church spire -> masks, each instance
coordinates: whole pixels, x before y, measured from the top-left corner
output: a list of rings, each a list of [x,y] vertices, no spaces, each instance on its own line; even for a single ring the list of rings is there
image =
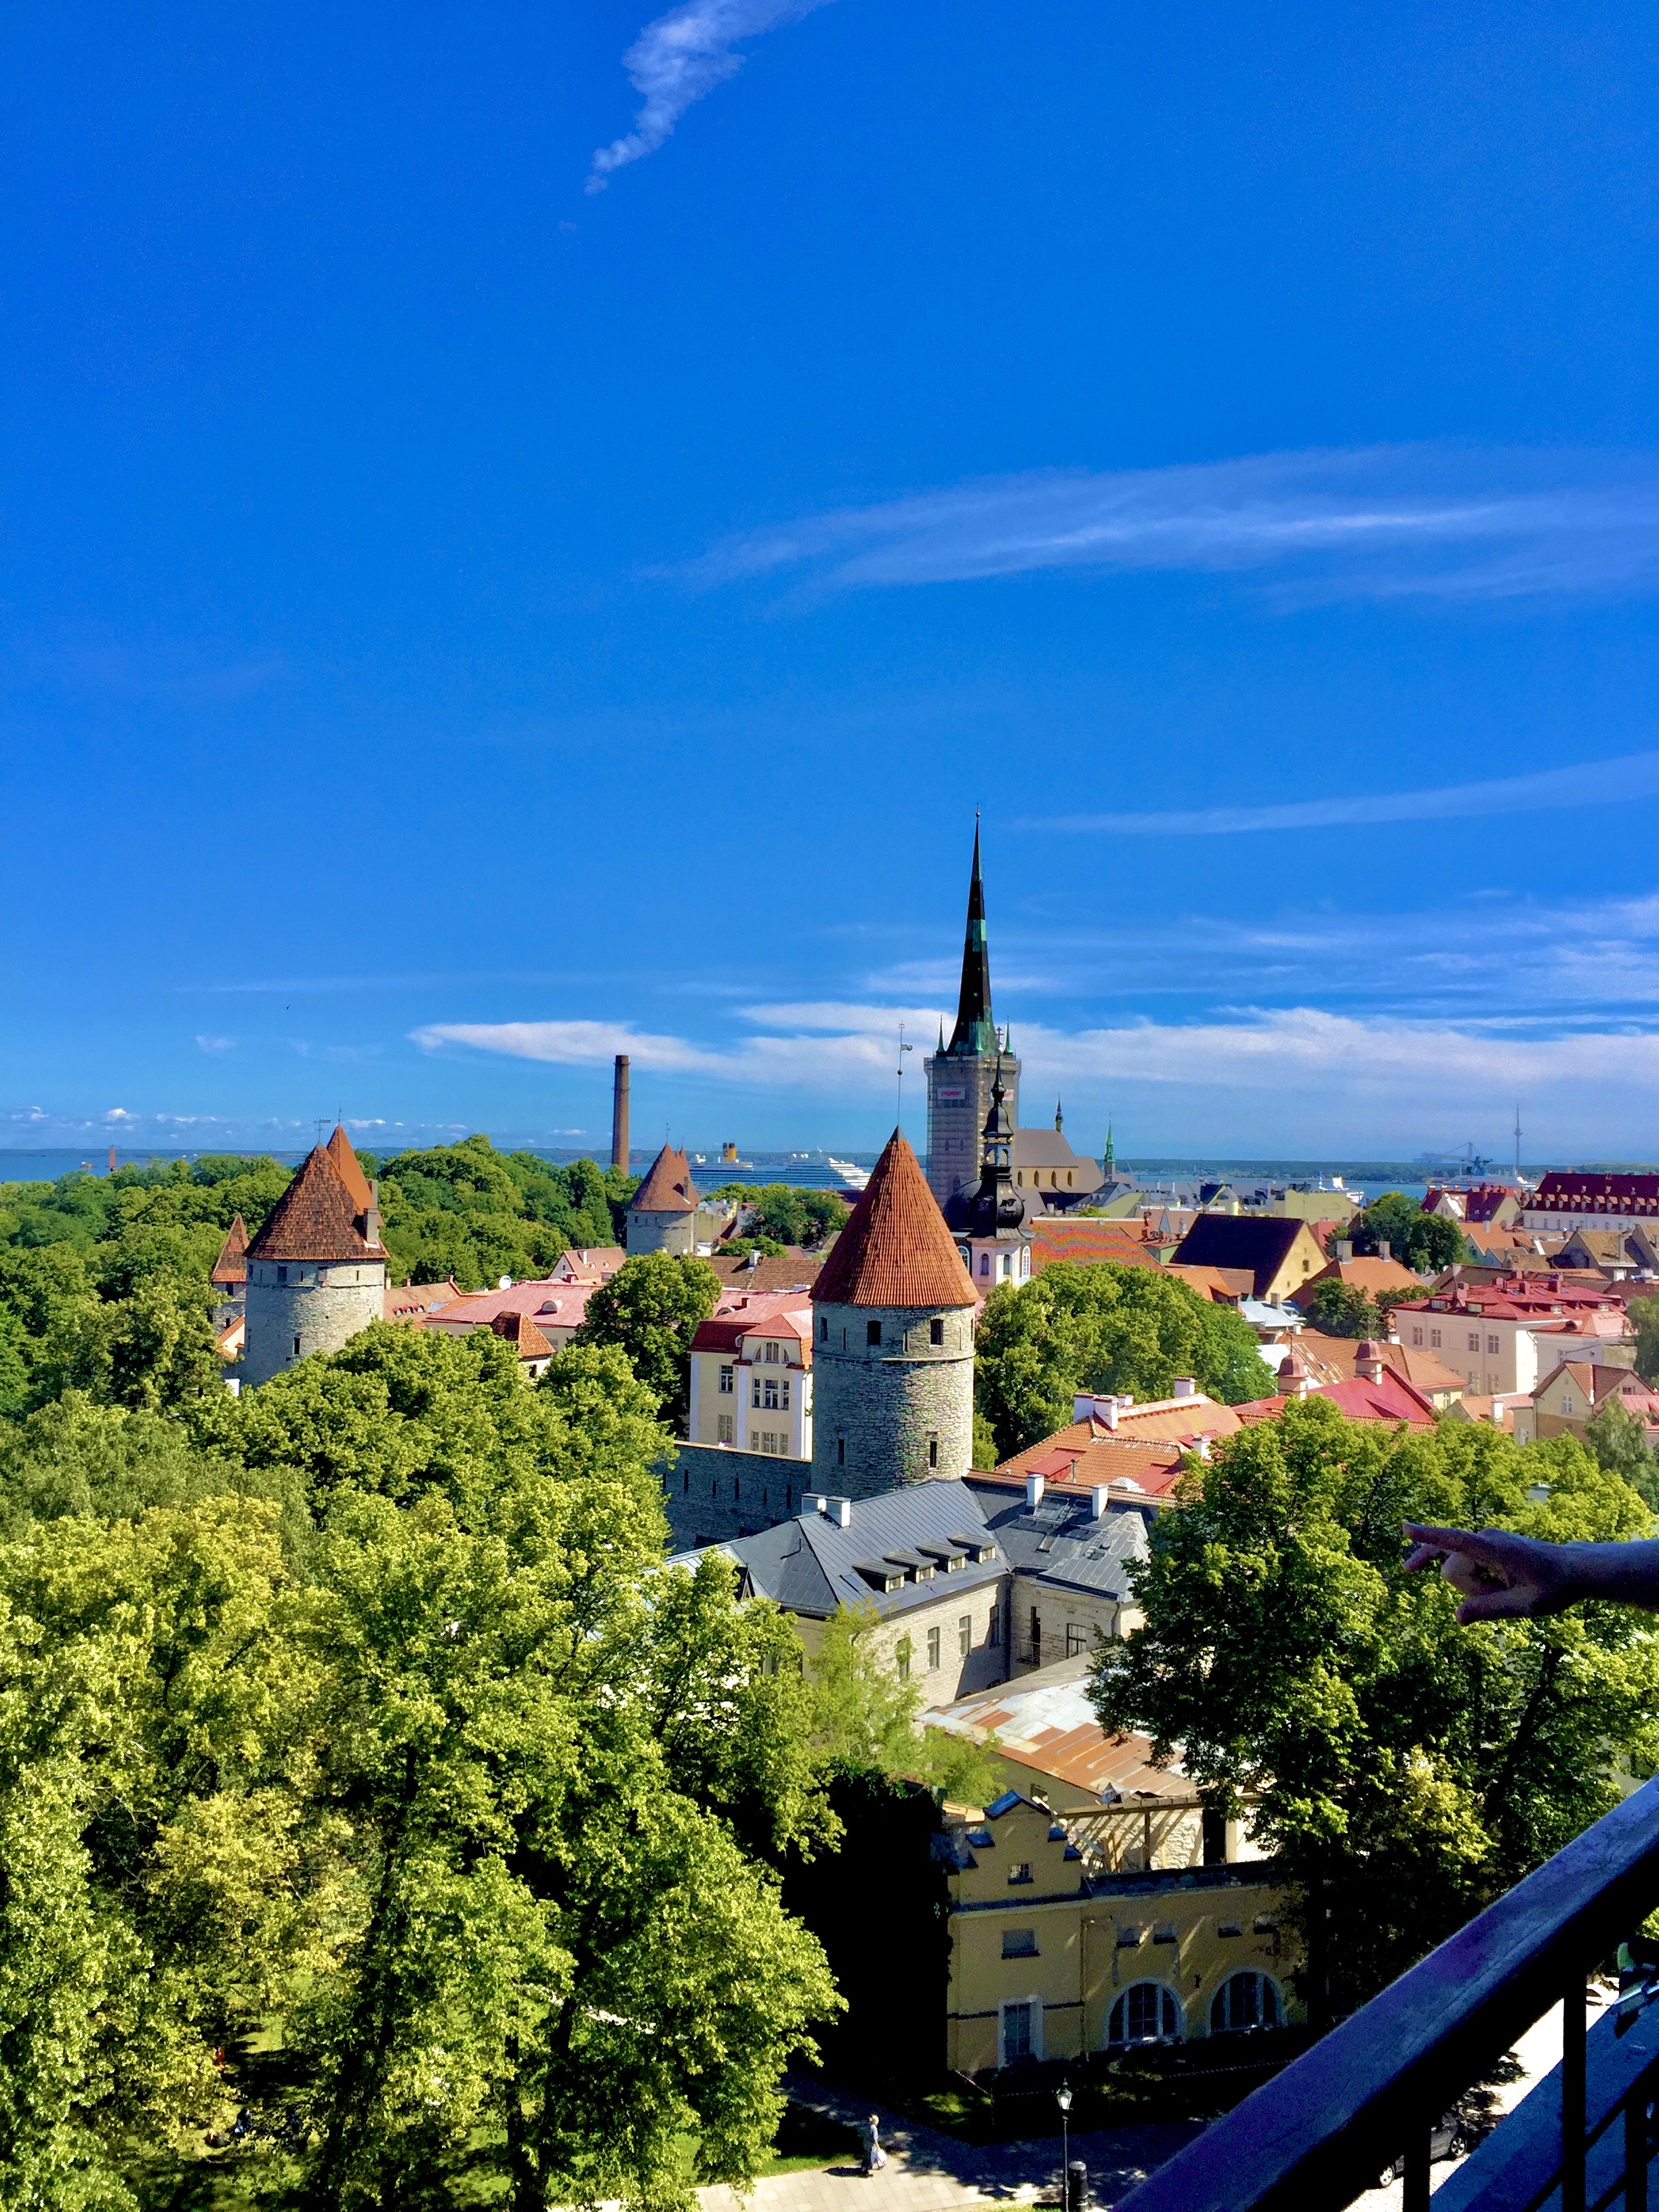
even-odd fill
[[[992,1022],[992,1004],[978,822],[976,818],[957,1016],[949,1048],[952,1054],[983,1054],[996,1051],[999,1044]]]
[[[1106,1180],[1109,1182],[1115,1179],[1115,1167],[1112,1125],[1109,1119],[1104,1155],[1103,1162]]]

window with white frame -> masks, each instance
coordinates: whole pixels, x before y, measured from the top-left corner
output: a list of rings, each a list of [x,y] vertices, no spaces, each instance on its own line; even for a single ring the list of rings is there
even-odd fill
[[[999,2063],[1005,2068],[1033,2063],[1042,2057],[1041,2009],[1033,1999],[1005,2002],[1000,2008]]]
[[[1108,2045],[1122,2046],[1181,2039],[1182,2013],[1175,1995],[1166,1984],[1153,1980],[1133,1984],[1118,1996],[1109,2016]]]
[[[720,1395],[732,1395],[734,1390],[734,1369],[732,1364],[722,1364],[719,1370],[718,1390]]]
[[[734,1417],[728,1413],[723,1413],[717,1416],[717,1442],[729,1443],[734,1442]]]
[[[927,1662],[930,1671],[937,1671],[940,1666],[941,1657],[941,1629],[938,1626],[933,1626],[927,1632]]]

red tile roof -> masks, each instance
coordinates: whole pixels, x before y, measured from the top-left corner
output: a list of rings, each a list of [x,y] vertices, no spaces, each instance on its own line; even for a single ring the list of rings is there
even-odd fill
[[[1321,1281],[1334,1280],[1356,1288],[1373,1297],[1381,1292],[1397,1290],[1419,1291],[1424,1287],[1423,1279],[1397,1261],[1364,1255],[1346,1260],[1335,1260],[1310,1277],[1298,1290],[1292,1303],[1299,1303]]]
[[[901,1131],[894,1131],[846,1225],[840,1233],[811,1291],[814,1302],[883,1308],[957,1308],[977,1305],[979,1299],[918,1161]]]
[[[1335,1383],[1314,1386],[1306,1395],[1328,1400],[1349,1420],[1396,1423],[1432,1427],[1435,1424],[1435,1412],[1430,1401],[1390,1366],[1373,1382],[1358,1377]],[[1237,1406],[1232,1409],[1246,1426],[1279,1418],[1293,1397],[1277,1396]]]
[[[239,1212],[234,1218],[213,1268],[210,1279],[215,1285],[228,1285],[246,1282],[248,1240],[244,1221]]]
[[[446,1306],[465,1295],[452,1277],[439,1284],[388,1285],[383,1296],[383,1316],[388,1321],[416,1322],[439,1308]]]
[[[732,1290],[763,1295],[808,1289],[823,1266],[827,1254],[787,1247],[782,1255],[758,1256],[751,1267],[748,1260],[721,1254],[718,1248],[708,1259],[724,1284]]]
[[[1114,1219],[1037,1217],[1028,1223],[1031,1237],[1031,1270],[1033,1276],[1056,1261],[1085,1264],[1103,1261],[1130,1266],[1158,1266],[1158,1249],[1144,1241],[1139,1224]]]
[[[514,1344],[521,1360],[550,1358],[554,1348],[529,1315],[516,1310],[497,1313],[489,1325],[493,1333]]]
[[[360,1213],[366,1212],[373,1202],[372,1194],[343,1124],[337,1126],[328,1142],[327,1150],[353,1201],[355,1210]]]
[[[685,1152],[665,1144],[648,1170],[645,1178],[629,1201],[629,1211],[657,1212],[694,1212],[700,1198]]]
[[[805,1292],[757,1297],[738,1310],[720,1310],[696,1328],[690,1348],[696,1352],[736,1352],[745,1336],[781,1339],[793,1337],[801,1344],[811,1343],[812,1326],[809,1298]]]
[[[324,1263],[366,1260],[383,1261],[386,1255],[379,1242],[371,1244],[364,1235],[364,1211],[356,1206],[328,1148],[319,1146],[308,1155],[248,1249],[249,1261],[298,1261]]]
[[[1659,1215],[1659,1174],[1621,1174],[1592,1170],[1581,1172],[1558,1171],[1547,1174],[1525,1205],[1528,1212],[1598,1212],[1617,1215]]]

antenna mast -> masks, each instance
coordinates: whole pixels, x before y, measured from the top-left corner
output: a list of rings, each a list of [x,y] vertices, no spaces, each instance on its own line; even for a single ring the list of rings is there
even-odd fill
[[[902,1020],[899,1025],[898,1062],[896,1072],[896,1126],[902,1127],[903,1055],[915,1048],[904,1041],[904,1024]]]

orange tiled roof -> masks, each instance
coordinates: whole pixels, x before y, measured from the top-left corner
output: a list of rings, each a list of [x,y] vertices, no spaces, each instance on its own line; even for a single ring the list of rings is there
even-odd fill
[[[551,1358],[553,1348],[532,1316],[520,1311],[499,1312],[489,1324],[492,1333],[514,1344],[521,1360]]]
[[[298,1261],[325,1263],[358,1260],[384,1261],[386,1255],[379,1242],[371,1244],[364,1236],[364,1210],[356,1206],[328,1148],[319,1146],[308,1155],[248,1249],[249,1261]]]
[[[216,1286],[246,1282],[248,1240],[245,1224],[240,1212],[235,1215],[212,1271],[210,1279]]]
[[[665,1144],[651,1165],[644,1180],[629,1201],[629,1211],[662,1212],[695,1211],[700,1197],[685,1152]]]
[[[328,1142],[327,1150],[353,1201],[355,1210],[360,1213],[367,1211],[373,1202],[372,1194],[344,1127],[343,1124],[337,1126]]]
[[[1139,1223],[1131,1224],[1118,1219],[1036,1217],[1028,1223],[1031,1237],[1031,1268],[1033,1276],[1054,1262],[1084,1264],[1101,1261],[1134,1266],[1159,1265],[1157,1249],[1143,1239]]]
[[[915,1153],[901,1132],[896,1129],[813,1285],[811,1294],[815,1302],[890,1308],[955,1308],[977,1305],[979,1299]]]

